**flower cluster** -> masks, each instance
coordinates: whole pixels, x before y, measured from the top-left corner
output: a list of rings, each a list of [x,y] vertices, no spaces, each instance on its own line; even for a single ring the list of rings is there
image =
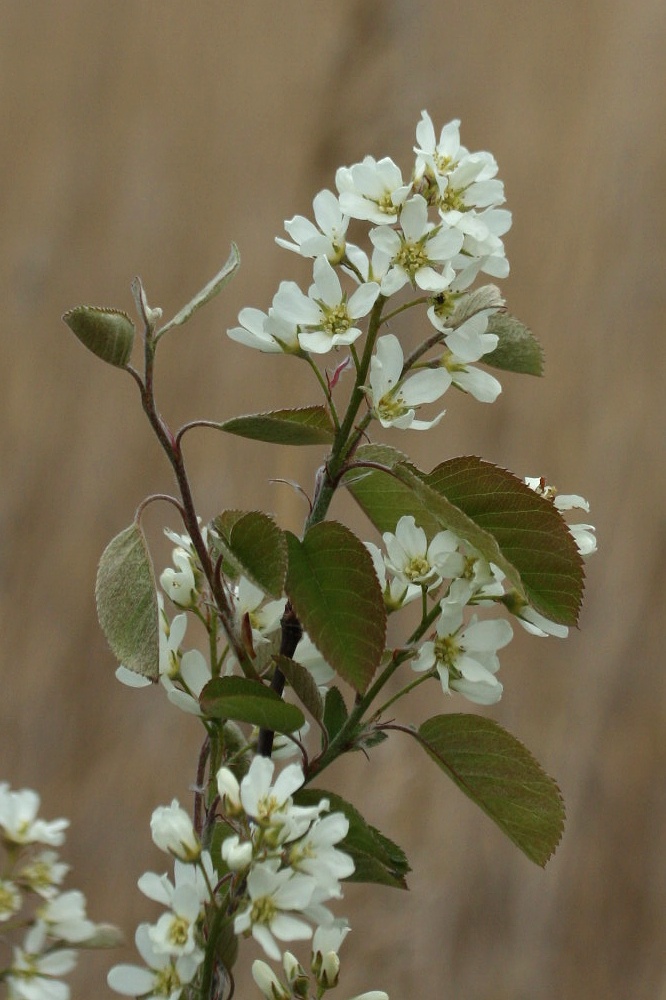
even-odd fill
[[[425,430],[437,424],[444,413],[428,421],[414,419],[416,408],[438,400],[453,385],[484,402],[493,402],[502,389],[497,379],[473,365],[496,348],[499,337],[487,330],[490,317],[505,306],[497,287],[490,285],[468,291],[480,272],[501,279],[510,271],[501,238],[511,226],[511,213],[499,207],[506,200],[494,158],[487,152],[470,153],[460,142],[458,120],[445,125],[438,139],[430,116],[424,111],[416,132],[415,158],[408,178],[388,156],[378,160],[371,157],[336,172],[337,194],[323,189],[312,202],[316,224],[300,215],[284,223],[289,239],[277,238],[277,244],[313,260],[313,282],[306,295],[295,282],[282,282],[267,313],[252,307],[240,311],[240,324],[227,332],[232,339],[263,352],[308,356],[325,354],[336,348],[349,348],[355,359],[354,346],[363,333],[360,321],[368,318],[376,306],[408,286],[424,295],[415,304],[426,303],[433,334],[419,357],[405,358],[402,345],[393,333],[377,338],[365,389],[370,414],[384,426]],[[346,241],[351,220],[369,224],[367,250]],[[439,355],[424,362],[423,356],[432,346]],[[338,270],[349,284],[349,291],[343,287]]]
[[[77,949],[114,946],[121,937],[114,927],[93,923],[87,918],[84,895],[76,890],[60,890],[69,867],[54,849],[64,843],[68,819],[45,821],[38,816],[40,800],[36,792],[28,789],[13,792],[4,781],[0,786],[0,840],[5,856],[0,872],[0,923],[3,928],[2,944],[9,941],[4,935],[10,932],[23,932],[22,944],[13,944],[11,958],[0,958],[0,982],[6,983],[10,1000],[66,1000],[70,995],[69,985],[60,979],[72,971],[77,961]]]
[[[404,514],[399,520],[394,533],[384,532],[385,554],[373,543],[366,542],[383,592],[387,612],[393,612],[418,598],[436,600],[435,610],[424,618],[435,626],[435,631],[414,650],[410,665],[415,672],[438,676],[445,694],[457,692],[475,704],[489,705],[500,701],[504,687],[496,677],[500,665],[497,653],[511,641],[514,630],[504,618],[482,619],[475,613],[466,619],[466,609],[485,609],[502,605],[514,614],[521,625],[532,634],[543,637],[550,635],[565,638],[569,628],[549,620],[506,588],[507,581],[503,572],[450,531],[439,531],[429,541],[424,529],[417,525],[413,516]],[[550,497],[560,511],[578,508],[589,511],[587,501],[575,495],[558,495],[540,479],[525,479],[526,483],[542,495]],[[597,548],[593,525],[573,525],[569,529],[582,555],[591,554]]]
[[[216,779],[225,816],[233,832],[222,842],[222,858],[243,889],[238,899],[238,912],[233,925],[237,935],[252,934],[270,958],[280,959],[280,951],[276,942],[309,939],[312,934],[312,925],[332,924],[333,915],[324,903],[342,896],[340,881],[354,873],[352,858],[335,846],[347,835],[349,824],[343,813],[329,813],[330,803],[326,798],[313,806],[294,805],[293,794],[303,785],[304,777],[300,765],[288,765],[272,784],[275,764],[269,758],[255,757],[240,785],[229,768],[221,768]]]
[[[132,997],[140,996],[176,998],[197,977],[205,956],[204,928],[209,907],[214,904],[214,889],[216,878],[210,853],[203,850],[188,816],[175,800],[170,806],[156,808],[151,820],[151,830],[154,842],[161,849],[175,858],[173,883],[166,874],[147,872],[139,880],[139,888],[146,896],[167,908],[155,924],[142,923],[138,927],[135,936],[136,947],[145,964],[141,966],[123,964],[112,967],[107,978],[109,986],[117,992]]]
[[[155,924],[141,923],[136,932],[136,945],[145,966],[117,965],[109,972],[108,983],[116,991],[128,996],[168,996],[175,1000],[189,984],[195,984],[204,961],[208,922],[219,914],[233,916],[233,930],[237,936],[252,936],[272,960],[282,958],[277,941],[302,941],[314,937],[313,951],[318,981],[327,980],[329,989],[337,983],[337,959],[328,954],[337,950],[349,928],[345,920],[336,920],[326,903],[343,895],[340,882],[354,872],[353,859],[336,846],[346,835],[350,824],[342,813],[329,813],[330,801],[323,799],[311,807],[294,804],[293,796],[305,780],[300,766],[288,764],[273,782],[275,765],[269,758],[255,757],[240,783],[231,769],[222,766],[217,773],[218,813],[211,813],[211,819],[224,833],[215,860],[203,847],[190,819],[177,801],[153,811],[151,830],[155,845],[175,858],[173,883],[167,876],[148,872],[138,882],[143,894],[168,908]]]

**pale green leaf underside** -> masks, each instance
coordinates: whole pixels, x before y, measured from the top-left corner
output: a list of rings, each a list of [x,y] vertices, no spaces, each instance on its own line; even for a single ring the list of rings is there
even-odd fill
[[[530,330],[516,318],[506,313],[498,313],[490,317],[486,333],[496,334],[500,339],[494,351],[484,355],[481,359],[482,363],[502,370],[538,376],[543,375],[543,352],[541,346]]]
[[[152,563],[143,532],[138,524],[133,523],[110,542],[100,559],[96,585],[96,601],[100,625],[115,656],[127,668],[152,680],[159,678],[159,614],[156,587]]]

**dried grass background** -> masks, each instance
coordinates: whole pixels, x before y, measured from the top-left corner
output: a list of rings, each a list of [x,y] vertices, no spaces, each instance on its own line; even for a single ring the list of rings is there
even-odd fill
[[[0,777],[41,789],[45,816],[70,815],[70,884],[85,888],[92,917],[121,923],[130,941],[137,922],[155,915],[134,884],[141,871],[165,866],[149,839],[148,820],[154,805],[187,796],[199,734],[195,721],[179,715],[157,691],[133,692],[119,686],[94,614],[93,585],[98,555],[148,492],[170,488],[170,474],[141,414],[132,381],[88,356],[58,319],[64,310],[81,302],[131,308],[129,280],[140,273],[152,302],[170,315],[219,268],[235,239],[244,258],[239,278],[186,330],[169,335],[160,354],[158,392],[165,414],[174,421],[316,400],[300,366],[242,349],[224,335],[243,304],[266,308],[281,278],[305,279],[306,269],[272,242],[286,217],[309,213],[311,200],[340,164],[389,153],[407,167],[420,110],[427,107],[438,125],[460,116],[466,146],[494,151],[515,221],[506,243],[513,274],[503,286],[511,309],[535,330],[547,353],[545,380],[503,377],[504,393],[492,408],[455,396],[438,430],[398,440],[426,468],[451,455],[468,452],[590,497],[601,550],[589,567],[582,626],[566,643],[521,638],[503,655],[504,700],[491,714],[523,739],[560,783],[569,809],[565,839],[545,872],[535,868],[411,745],[397,738],[334,773],[330,781],[407,850],[414,869],[409,894],[350,886],[344,905],[355,929],[343,951],[343,998],[366,987],[386,988],[394,1000],[573,1000],[666,998],[666,770],[663,572],[666,554],[664,444],[666,154],[666,8],[661,0],[560,0],[559,4],[443,0],[249,3],[32,1],[0,4],[2,391],[0,395]],[[317,449],[270,449],[204,431],[191,439],[187,453],[201,511],[206,518],[229,506],[267,506],[293,531],[302,523],[303,502],[270,477],[312,481]],[[130,945],[122,954],[82,957],[73,996],[111,996],[103,978],[110,961],[133,960]],[[166,507],[148,517],[160,557]],[[414,698],[408,717],[422,719],[432,706]],[[258,995],[241,975],[237,997]]]

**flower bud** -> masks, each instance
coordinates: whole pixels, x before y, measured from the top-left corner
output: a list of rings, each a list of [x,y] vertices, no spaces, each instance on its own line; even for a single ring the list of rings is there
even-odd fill
[[[270,967],[264,962],[260,960],[254,960],[252,967],[252,975],[256,984],[261,991],[266,1000],[291,1000],[291,993],[287,992]]]
[[[250,842],[240,843],[238,836],[230,836],[223,841],[221,849],[222,858],[230,869],[237,872],[248,868],[252,861],[253,855],[253,847]]]
[[[217,771],[217,785],[223,811],[229,816],[239,815],[244,811],[241,803],[239,783],[232,771],[229,768],[223,767]]]
[[[201,845],[195,831],[191,820],[187,813],[180,807],[178,802],[175,798],[170,806],[155,809],[151,818],[151,829],[152,839],[158,848],[173,855],[182,861],[190,863],[197,861],[201,854]]]

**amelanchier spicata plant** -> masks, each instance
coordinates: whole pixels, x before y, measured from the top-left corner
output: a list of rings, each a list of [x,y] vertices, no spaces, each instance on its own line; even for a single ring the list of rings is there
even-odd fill
[[[320,997],[338,986],[341,946],[350,928],[337,909],[345,880],[405,889],[409,866],[401,849],[362,818],[363,800],[352,803],[321,788],[322,774],[340,755],[361,750],[368,758],[390,734],[411,740],[535,862],[544,865],[560,840],[564,813],[559,790],[521,743],[490,718],[455,710],[458,702],[492,706],[503,696],[499,657],[517,624],[537,636],[564,636],[577,619],[583,588],[582,557],[596,548],[593,526],[566,524],[561,512],[589,507],[579,496],[561,495],[541,478],[522,479],[477,457],[444,458],[429,472],[417,468],[402,450],[411,430],[432,432],[432,452],[445,450],[437,427],[444,414],[442,398],[454,388],[490,404],[502,390],[491,369],[541,375],[542,350],[527,328],[507,313],[495,281],[509,274],[502,238],[512,224],[494,156],[462,147],[457,120],[437,132],[423,111],[408,173],[389,158],[367,158],[336,173],[336,191],[322,190],[313,201],[314,221],[299,215],[286,222],[280,245],[312,261],[312,284],[305,291],[292,281],[282,281],[267,311],[246,307],[227,334],[236,343],[302,365],[319,396],[312,405],[214,420],[197,419],[172,430],[156,407],[154,367],[158,343],[222,289],[240,265],[236,247],[221,272],[167,324],[136,278],[132,287],[144,338],[141,371],[131,364],[135,326],[122,311],[83,306],[66,313],[65,322],[92,352],[134,378],[148,420],[174,471],[178,494],[148,497],[102,556],[96,585],[100,623],[119,662],[118,679],[137,688],[160,682],[174,706],[199,718],[204,731],[190,814],[176,800],[155,810],[150,824],[155,845],[175,859],[173,875],[146,873],[139,888],[165,909],[155,924],[140,924],[135,937],[142,964],[115,966],[108,976],[112,989],[131,997],[229,998],[240,943],[248,939],[254,982],[267,1000]],[[321,452],[301,536],[280,528],[269,514],[254,510],[196,511],[183,453],[184,437],[199,427],[284,446],[311,446]],[[178,515],[172,565],[161,572],[159,590],[140,520],[146,505],[165,500]],[[425,683],[442,710],[418,725],[396,720],[397,702]],[[339,490],[354,498],[375,530],[364,540],[327,514]],[[208,639],[198,648],[187,629],[194,618]],[[372,426],[378,425],[393,443],[371,443]],[[387,617],[396,615],[395,639],[387,643]],[[371,990],[364,1000],[379,1000],[388,994]]]

